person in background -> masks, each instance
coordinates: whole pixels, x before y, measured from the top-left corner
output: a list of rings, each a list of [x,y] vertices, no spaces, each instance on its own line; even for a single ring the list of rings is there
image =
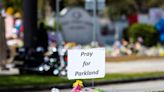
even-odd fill
[[[23,37],[23,31],[22,26],[23,28],[23,22],[21,17],[22,17],[20,12],[16,12],[14,15],[15,20],[14,25],[14,27],[16,30],[17,37],[22,39]]]
[[[5,23],[6,36],[7,40],[13,39],[16,38],[16,34],[14,34],[14,29],[13,31],[14,25],[14,19],[13,15],[14,11],[13,8],[10,7],[6,9]]]
[[[7,52],[8,56],[8,59],[6,64],[11,64],[13,61],[16,54],[17,42],[17,36],[16,32],[14,28],[14,18],[13,13],[14,15],[14,9],[12,7],[8,7],[6,10],[5,23],[6,40],[8,48],[8,54]]]
[[[43,22],[41,22],[39,26],[39,28],[37,34],[37,42],[36,43],[38,47],[42,47],[44,50],[45,53],[48,49],[48,36],[47,31]]]

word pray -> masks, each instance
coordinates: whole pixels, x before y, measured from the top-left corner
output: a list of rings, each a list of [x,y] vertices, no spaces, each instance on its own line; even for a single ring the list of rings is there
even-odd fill
[[[86,56],[91,57],[93,54],[93,52],[81,52],[81,56]]]

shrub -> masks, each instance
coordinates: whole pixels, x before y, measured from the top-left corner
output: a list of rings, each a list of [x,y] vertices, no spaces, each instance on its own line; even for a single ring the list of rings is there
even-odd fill
[[[133,41],[131,42],[136,42],[140,36],[141,37],[143,38],[143,45],[148,46],[152,46],[157,44],[159,37],[159,35],[156,29],[152,25],[144,24],[133,24],[133,25],[129,27],[128,31],[129,39]]]

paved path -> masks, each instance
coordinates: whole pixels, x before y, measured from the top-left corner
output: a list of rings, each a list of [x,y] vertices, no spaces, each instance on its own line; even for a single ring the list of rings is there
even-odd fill
[[[160,91],[164,91],[164,81],[162,80],[158,80],[160,81],[152,81],[140,82],[132,83],[122,84],[112,85],[100,86],[97,88],[102,88],[108,92],[153,92],[157,91],[155,92]]]
[[[131,73],[146,72],[153,72],[160,71],[164,71],[164,59],[152,59],[148,60],[149,59],[145,60],[140,60],[134,61],[118,62],[106,62],[106,73]],[[11,69],[8,71],[1,71],[0,69],[0,75],[6,75],[19,74],[19,73],[18,69]]]
[[[164,91],[164,80],[157,80],[159,81],[154,81],[138,82],[131,83],[119,84],[114,84],[102,86],[96,86],[96,88],[98,88],[102,89],[106,92],[159,92]],[[60,90],[59,88],[60,92],[69,92],[72,90],[70,89],[64,89]],[[34,91],[30,91],[33,92],[51,92],[51,88],[50,90]],[[24,92],[26,92],[25,90]],[[86,92],[88,92],[87,90]]]
[[[0,75],[15,75],[19,74],[19,70],[16,68],[12,68],[8,70],[0,70]]]
[[[119,62],[107,62],[106,65],[106,73],[130,73],[145,72],[151,72],[160,71],[164,71],[164,59],[152,59],[150,60],[141,60],[135,61]]]
[[[14,65],[13,64],[9,64],[7,65],[8,69],[9,70],[1,70],[0,68],[0,75],[14,75],[19,74],[19,70],[17,68],[13,68]]]
[[[133,83],[119,84],[108,85],[102,86],[98,86],[95,88],[99,88],[102,89],[106,92],[151,92],[164,91],[164,80],[160,80],[158,81],[153,81],[139,82]],[[70,92],[70,89],[66,89],[64,90],[60,90],[60,92]],[[47,92],[49,91],[45,91],[43,92]]]

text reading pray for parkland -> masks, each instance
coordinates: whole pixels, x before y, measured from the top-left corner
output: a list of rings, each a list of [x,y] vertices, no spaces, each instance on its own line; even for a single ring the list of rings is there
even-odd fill
[[[71,75],[71,79],[88,78],[96,78],[102,76],[100,77],[104,76],[105,72],[104,73],[105,69],[104,71],[105,65],[105,49],[101,49],[103,48],[99,49],[79,50],[72,50],[68,52],[68,77],[69,79]]]
[[[75,71],[75,76],[80,76],[93,75],[98,75],[99,74],[99,70],[91,71],[88,70],[86,71],[79,72],[81,71]],[[92,57],[93,53],[94,52],[81,52],[80,56],[85,58],[86,57]],[[85,62],[84,60],[81,66],[84,68],[86,68],[90,66],[92,62],[90,61],[85,60]]]

